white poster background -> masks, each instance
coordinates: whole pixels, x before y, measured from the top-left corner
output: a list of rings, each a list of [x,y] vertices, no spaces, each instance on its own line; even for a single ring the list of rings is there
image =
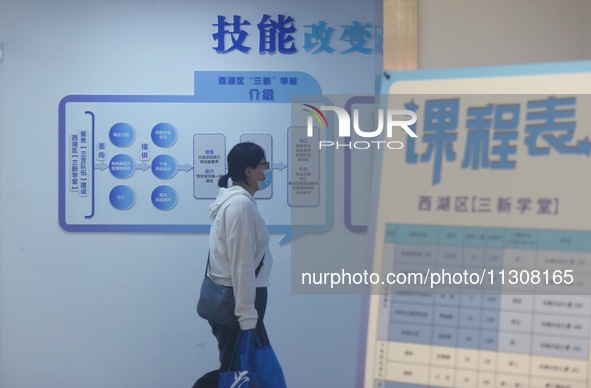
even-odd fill
[[[455,162],[448,162],[443,158],[440,183],[432,185],[433,155],[428,163],[407,164],[404,151],[385,151],[380,154],[379,168],[374,180],[379,184],[375,217],[375,235],[373,272],[379,272],[384,264],[384,238],[387,224],[446,225],[459,226],[583,230],[591,230],[591,204],[591,186],[587,179],[591,160],[588,155],[562,155],[553,150],[546,156],[529,156],[523,140],[527,101],[545,99],[551,96],[576,96],[576,128],[572,143],[591,136],[590,96],[586,95],[591,89],[591,62],[484,68],[392,72],[382,86],[382,94],[389,95],[388,107],[400,108],[414,98],[414,102],[422,108],[426,99],[461,98],[456,138],[453,144],[456,155]],[[481,107],[489,103],[516,103],[521,105],[517,140],[510,142],[517,146],[517,153],[509,158],[517,163],[515,169],[503,170],[482,169],[474,170],[461,168],[466,138],[466,111],[468,107]],[[489,213],[468,213],[424,211],[419,210],[419,196],[431,196],[434,202],[438,196],[473,196],[494,198],[502,197],[560,198],[560,208],[557,215],[540,215],[533,211],[527,214],[516,212],[503,214],[493,211]],[[366,360],[365,387],[374,387],[374,376],[377,369],[377,327],[380,316],[381,295],[371,295],[370,300]],[[427,146],[420,141],[423,112],[419,110],[417,126],[418,135],[416,151],[420,156]]]

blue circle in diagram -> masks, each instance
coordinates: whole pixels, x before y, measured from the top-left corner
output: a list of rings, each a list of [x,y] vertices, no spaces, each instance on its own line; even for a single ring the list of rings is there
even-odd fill
[[[120,147],[127,147],[131,145],[135,139],[135,131],[133,127],[127,123],[121,122],[112,126],[109,132],[109,136],[110,140],[115,146]]]
[[[169,155],[163,154],[158,156],[153,159],[151,168],[154,175],[161,179],[169,179],[173,177],[176,173],[177,169],[177,164],[174,158]]]
[[[111,205],[117,209],[122,210],[127,210],[131,208],[135,203],[135,194],[132,188],[128,186],[124,185],[118,185],[112,189],[110,193],[109,198]]]
[[[133,159],[129,155],[123,154],[116,155],[110,160],[109,167],[111,174],[117,178],[124,179],[128,178],[132,176],[135,170],[135,163]]]
[[[151,138],[154,143],[159,147],[166,148],[170,147],[176,143],[177,139],[177,133],[176,128],[172,125],[168,123],[160,123],[153,127],[151,134]]]
[[[170,210],[176,206],[178,199],[177,193],[172,187],[163,185],[164,186],[159,186],[153,190],[151,197],[152,202],[154,206],[158,209],[163,210]]]

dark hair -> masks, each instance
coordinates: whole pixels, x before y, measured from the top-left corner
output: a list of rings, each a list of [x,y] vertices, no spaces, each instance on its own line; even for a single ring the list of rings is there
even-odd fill
[[[227,188],[228,186],[228,181],[230,177],[235,182],[245,180],[245,169],[249,167],[256,168],[259,162],[265,158],[265,152],[259,145],[251,142],[243,142],[237,144],[232,148],[227,157],[228,169],[227,174],[220,176],[217,186]]]

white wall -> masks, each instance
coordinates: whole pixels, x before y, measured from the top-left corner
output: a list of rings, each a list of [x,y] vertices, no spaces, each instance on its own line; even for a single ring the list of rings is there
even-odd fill
[[[150,95],[192,95],[194,70],[277,70],[304,71],[317,78],[326,93],[370,93],[374,90],[375,56],[351,55],[267,55],[215,54],[211,37],[217,14],[250,16],[258,21],[264,12],[298,16],[300,23],[324,20],[338,24],[342,15],[373,21],[373,5],[359,10],[356,1],[338,2],[339,12],[334,13],[335,1],[272,2],[260,1],[199,2],[184,0],[125,0],[92,1],[0,0],[0,38],[5,52],[0,66],[0,303],[0,387],[25,388],[36,386],[55,387],[190,387],[199,376],[217,366],[217,346],[207,323],[197,316],[195,308],[207,253],[207,235],[183,234],[97,233],[67,233],[58,225],[58,103],[69,94]],[[361,319],[359,297],[301,297],[290,295],[290,248],[278,245],[282,236],[272,235],[271,247],[275,261],[266,323],[272,341],[284,365],[286,375],[292,386],[330,386],[329,380],[344,387],[355,380]]]

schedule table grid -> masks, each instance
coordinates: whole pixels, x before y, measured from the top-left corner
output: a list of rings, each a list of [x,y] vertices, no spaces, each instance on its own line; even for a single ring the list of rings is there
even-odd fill
[[[591,299],[589,295],[546,294],[547,289],[533,284],[516,294],[497,279],[488,283],[472,285],[458,284],[448,287],[421,289],[424,285],[412,288],[410,292],[402,286],[385,285],[379,310],[378,335],[380,354],[376,355],[382,368],[376,376],[376,385],[383,388],[428,386],[457,387],[518,387],[551,386],[576,387],[589,385],[589,354]],[[591,233],[526,229],[389,224],[386,229],[383,270],[395,273],[412,273],[432,274],[438,271],[458,272],[465,271],[495,275],[509,269],[518,271],[573,270],[578,276],[590,272]]]

